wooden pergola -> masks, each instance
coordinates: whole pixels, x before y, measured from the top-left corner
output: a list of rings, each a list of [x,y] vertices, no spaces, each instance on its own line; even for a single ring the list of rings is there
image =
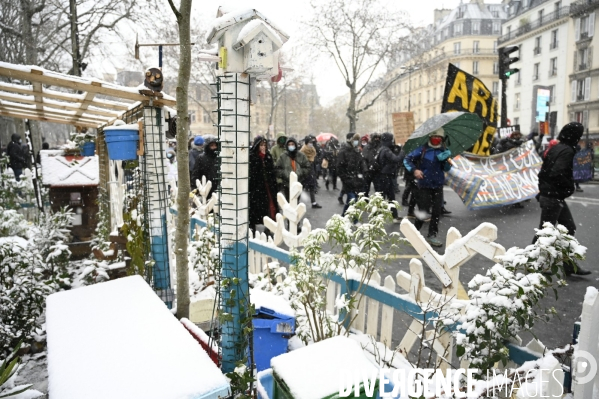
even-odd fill
[[[95,128],[112,123],[115,119],[119,119],[125,112],[143,103],[158,106],[175,106],[176,102],[174,98],[158,93],[154,96],[148,96],[140,93],[138,88],[125,87],[91,78],[86,78],[58,73],[33,66],[18,65],[0,62],[0,75],[21,83],[14,83],[0,82],[0,115],[14,118],[27,119],[72,125],[79,127]]]

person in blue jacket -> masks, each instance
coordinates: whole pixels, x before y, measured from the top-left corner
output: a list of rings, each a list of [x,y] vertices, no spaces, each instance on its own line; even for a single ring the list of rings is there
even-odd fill
[[[429,134],[429,139],[427,143],[408,154],[404,160],[404,166],[408,172],[412,172],[417,182],[418,188],[416,200],[421,213],[426,212],[432,208],[427,241],[432,246],[441,248],[442,244],[437,238],[439,219],[442,213],[443,205],[443,187],[445,180],[445,172],[451,168],[451,164],[449,160],[451,153],[444,145],[445,134],[443,129],[439,128]],[[420,231],[426,217],[416,217],[415,226]]]

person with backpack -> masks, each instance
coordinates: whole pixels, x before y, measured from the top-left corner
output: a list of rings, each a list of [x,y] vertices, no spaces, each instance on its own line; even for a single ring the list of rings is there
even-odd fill
[[[360,141],[360,137],[357,133],[352,135],[348,141],[347,145],[342,147],[337,158],[337,170],[342,181],[347,198],[342,214],[343,216],[349,207],[352,200],[356,199],[364,186],[364,180],[363,175],[365,167],[364,160],[359,148]]]
[[[395,201],[395,192],[392,179],[396,177],[399,166],[404,159],[400,154],[396,154],[392,151],[393,143],[393,134],[386,132],[381,135],[381,146],[374,159],[373,164],[369,170],[374,173],[373,179],[375,191],[381,193],[389,201]],[[398,210],[393,206],[392,211],[394,224],[402,222],[398,215]]]
[[[195,136],[191,142],[191,148],[189,151],[189,161],[190,181],[191,183],[191,176],[198,158],[203,150],[204,140],[202,136]],[[193,182],[192,186],[196,183]]]
[[[443,205],[443,187],[445,180],[445,172],[451,168],[451,164],[449,160],[451,153],[443,144],[445,136],[443,128],[439,128],[429,134],[429,140],[425,145],[421,146],[414,150],[405,157],[404,164],[407,171],[413,173],[418,185],[417,196],[416,202],[422,214],[426,214],[426,216],[418,215],[414,224],[419,231],[428,217],[428,211],[431,210],[430,221],[428,233],[426,240],[432,246],[441,248],[442,244],[437,238],[439,220],[442,213]]]
[[[16,181],[21,181],[20,177],[23,172],[23,168],[27,167],[27,154],[23,150],[21,145],[22,141],[20,135],[16,134],[12,134],[11,138],[11,142],[7,146],[6,154],[9,159],[9,166],[13,171]]]
[[[363,147],[362,152],[367,168],[368,169],[364,175],[365,183],[364,191],[366,196],[368,196],[370,191],[370,187],[376,175],[380,173],[380,169],[378,164],[375,164],[375,160],[381,147],[380,137],[380,133],[372,133],[369,141],[366,146]]]

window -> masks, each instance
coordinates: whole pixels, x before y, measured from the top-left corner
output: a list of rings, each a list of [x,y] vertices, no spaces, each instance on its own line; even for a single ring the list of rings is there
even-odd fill
[[[588,63],[589,55],[589,48],[585,48],[583,49],[579,49],[577,53],[578,63],[578,70],[584,70],[588,68],[589,67]]]
[[[557,57],[553,58],[551,58],[550,63],[550,70],[549,75],[552,76],[556,76],[557,74]]]
[[[543,23],[544,11],[544,10],[542,9],[538,11],[538,20],[541,25]]]
[[[538,80],[539,78],[539,69],[540,63],[535,63],[533,67],[533,80]]]
[[[461,52],[461,44],[460,42],[456,42],[455,44],[454,42],[454,53],[455,55],[459,55]]]
[[[480,42],[478,41],[473,41],[473,54],[478,54],[479,52],[479,46]]]
[[[196,111],[190,111],[189,114],[190,123],[195,123],[196,121]]]
[[[493,19],[494,18],[499,18],[499,14],[498,10],[495,9],[491,11]]]
[[[520,124],[519,121],[519,117],[515,117],[514,120],[514,125],[518,125]]]
[[[584,126],[588,125],[587,124],[588,118],[588,111],[584,110],[586,111],[582,111],[574,112],[574,119],[575,121],[580,123]]]
[[[493,53],[497,53],[498,46],[497,41],[494,41],[493,44]]]
[[[571,102],[581,101],[585,101],[590,99],[590,95],[591,77],[585,77],[587,78],[576,80],[571,81]]]
[[[473,61],[472,68],[474,76],[475,75],[479,73],[479,62],[477,61]]]
[[[430,90],[427,90],[427,102],[430,102]]]
[[[82,197],[80,192],[72,192],[68,194],[70,194],[70,198],[69,205],[82,205]]]
[[[462,26],[463,26],[462,22],[459,22],[454,24],[454,36],[461,35],[462,33]]]
[[[590,13],[590,14],[582,17],[575,20],[575,37],[576,41],[588,38],[593,36],[594,32],[594,27],[595,13]]]
[[[511,32],[511,26],[507,26],[506,29],[506,33],[508,36]]]
[[[516,85],[520,85],[521,83],[521,75],[519,71],[516,75],[517,77],[516,81]]]
[[[472,34],[474,35],[478,35],[480,32],[480,21],[472,21]]]
[[[204,112],[203,115],[203,123],[208,123],[212,122],[210,120],[210,114],[208,112]]]
[[[551,85],[550,87],[549,85],[550,95],[550,103],[552,103],[552,105],[555,101],[555,85]]]
[[[554,49],[558,47],[558,29],[551,31],[551,36],[550,49]]]
[[[514,110],[519,110],[520,108],[520,93],[516,93],[515,95],[514,102]]]
[[[493,74],[498,74],[499,72],[498,67],[498,63],[497,61],[493,63]]]
[[[559,11],[561,7],[561,1],[558,1],[554,3],[554,19],[558,19],[559,17]]]
[[[433,101],[436,101],[436,88],[437,87],[433,88]]]
[[[497,96],[498,95],[499,87],[499,81],[494,81],[492,84],[492,94],[493,96]]]
[[[534,54],[537,55],[541,53],[541,36],[539,36],[535,38],[535,41]]]
[[[497,21],[493,21],[492,26],[492,33],[496,35],[500,34],[501,32],[501,22]]]

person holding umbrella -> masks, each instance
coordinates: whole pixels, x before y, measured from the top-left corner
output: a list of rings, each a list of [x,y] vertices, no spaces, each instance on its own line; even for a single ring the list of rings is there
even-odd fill
[[[442,244],[437,238],[439,220],[442,213],[443,205],[443,186],[445,182],[445,177],[444,172],[448,171],[451,167],[449,160],[451,153],[443,144],[445,137],[445,133],[442,127],[429,134],[429,139],[427,143],[411,152],[407,155],[404,161],[404,165],[407,171],[413,173],[418,185],[418,189],[416,193],[416,201],[422,214],[432,208],[431,217],[428,233],[426,240],[432,246],[441,248]],[[420,231],[426,217],[418,216],[415,222],[415,227]]]

